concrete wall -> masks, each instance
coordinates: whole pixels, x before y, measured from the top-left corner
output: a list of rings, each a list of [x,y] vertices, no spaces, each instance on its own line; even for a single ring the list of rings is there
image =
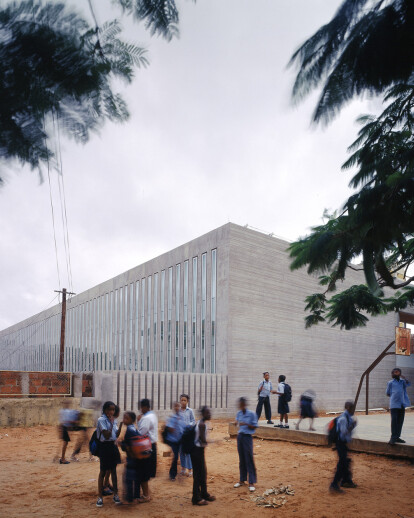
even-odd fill
[[[261,379],[263,371],[270,371],[272,381],[276,386],[278,375],[284,374],[293,391],[291,410],[297,410],[299,396],[305,390],[311,388],[316,391],[318,398],[316,403],[319,408],[331,410],[342,409],[345,399],[354,398],[361,374],[394,337],[394,328],[398,320],[396,313],[371,319],[366,327],[347,331],[321,323],[306,331],[304,324],[305,296],[320,290],[316,280],[304,270],[291,272],[289,266],[290,262],[286,250],[288,246],[287,242],[231,224],[230,240],[229,295],[228,322],[229,332],[228,363],[229,385],[229,406],[235,408],[234,401],[241,395],[249,397],[253,409],[257,400],[257,386]],[[385,407],[389,403],[385,393],[386,382],[396,361],[395,356],[387,356],[370,376],[370,407]],[[349,271],[347,281],[339,289],[344,288],[351,284],[363,282],[362,275]],[[277,414],[277,396],[272,396],[273,415]],[[358,407],[364,404],[363,392]]]
[[[117,371],[116,372],[97,374],[102,383],[106,384],[106,389],[101,391],[101,401],[111,400],[118,404],[122,411],[127,410],[137,411],[139,402],[143,398],[149,398],[153,408],[161,419],[171,414],[172,404],[179,399],[181,392],[190,395],[190,407],[197,410],[204,405],[210,406],[215,417],[227,415],[227,376],[220,374],[208,374],[145,372]],[[100,382],[94,382],[96,386]]]
[[[62,407],[63,398],[58,397],[52,398],[49,397],[45,398],[17,398],[13,399],[9,398],[0,399],[0,427],[24,427],[42,425],[57,425],[59,421],[59,411]],[[70,398],[71,402],[72,408],[80,408],[80,398]]]

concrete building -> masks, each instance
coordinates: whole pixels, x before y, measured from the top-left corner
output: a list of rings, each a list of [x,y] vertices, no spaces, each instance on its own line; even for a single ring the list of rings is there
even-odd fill
[[[211,232],[77,295],[68,301],[66,330],[65,369],[72,372],[87,371],[101,372],[123,408],[136,405],[136,401],[145,395],[153,398],[157,409],[168,409],[171,402],[182,389],[193,394],[193,407],[205,402],[224,412],[233,412],[235,398],[245,394],[255,404],[257,386],[265,370],[270,371],[273,383],[282,372],[293,389],[292,409],[296,409],[300,392],[310,388],[316,391],[318,408],[340,410],[345,399],[354,397],[360,376],[365,369],[394,338],[395,328],[402,318],[410,326],[413,314],[403,317],[392,314],[371,319],[366,327],[347,332],[322,324],[306,330],[304,326],[304,300],[307,295],[318,290],[317,280],[303,271],[289,271],[288,242],[250,229],[229,223]],[[0,369],[37,370],[58,370],[61,309],[58,305],[0,332]],[[370,407],[386,407],[385,387],[391,370],[399,361],[407,374],[414,373],[414,355],[406,358],[388,356],[372,373],[370,379]],[[359,272],[349,271],[345,285],[364,282]],[[273,406],[276,412],[276,397]]]

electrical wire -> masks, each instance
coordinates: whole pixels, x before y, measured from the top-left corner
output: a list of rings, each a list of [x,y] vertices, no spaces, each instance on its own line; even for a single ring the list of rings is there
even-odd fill
[[[61,284],[59,266],[57,246],[56,236],[55,223],[53,203],[52,196],[52,192],[50,174],[50,169],[49,152],[47,149],[47,169],[49,189],[51,209],[53,229],[54,243],[55,246],[56,262],[58,278],[59,288],[62,288]],[[45,144],[47,147],[46,143],[45,141]]]
[[[56,154],[58,171],[59,171],[58,181],[60,202],[61,206],[61,212],[63,231],[65,254],[67,273],[68,277],[69,291],[73,293],[73,282],[71,264],[69,237],[65,190],[64,185],[63,166],[61,148],[60,133],[58,115],[55,122],[55,115],[53,114],[53,121],[54,131],[57,143]]]

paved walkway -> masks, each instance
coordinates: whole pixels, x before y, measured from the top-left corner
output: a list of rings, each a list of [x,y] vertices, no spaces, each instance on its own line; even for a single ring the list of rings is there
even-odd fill
[[[390,421],[390,413],[367,415],[357,412],[355,416],[359,422],[354,433],[354,438],[384,442],[388,442],[391,434]],[[407,445],[414,445],[414,411],[411,410],[406,412],[401,438],[405,440]],[[308,432],[312,434],[321,434],[326,435],[326,424],[339,414],[329,416],[316,418],[314,421],[315,432]],[[306,419],[301,422],[300,431],[308,431],[310,420]],[[259,427],[273,428],[273,425],[269,425],[264,421],[259,421]],[[299,420],[293,418],[290,422],[290,429],[295,430],[295,425]],[[274,424],[279,424],[275,419]]]

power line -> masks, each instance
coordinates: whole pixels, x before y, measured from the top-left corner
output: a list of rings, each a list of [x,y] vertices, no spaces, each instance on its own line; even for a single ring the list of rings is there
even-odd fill
[[[58,116],[56,118],[56,128],[55,125],[55,117],[53,113],[53,122],[57,145],[56,154],[59,173],[58,181],[61,210],[62,222],[64,237],[64,243],[66,263],[69,287],[69,291],[73,291],[73,286],[70,251],[69,238],[66,203],[66,198],[64,186],[63,167],[61,148],[59,123]]]
[[[59,266],[58,256],[57,245],[56,237],[55,224],[54,211],[52,197],[52,193],[50,175],[49,151],[47,148],[47,169],[49,188],[50,199],[51,209],[52,218],[53,230],[54,242],[55,248],[56,260],[58,279],[59,287],[61,287],[60,275]],[[47,147],[46,141],[45,143],[46,147]]]

